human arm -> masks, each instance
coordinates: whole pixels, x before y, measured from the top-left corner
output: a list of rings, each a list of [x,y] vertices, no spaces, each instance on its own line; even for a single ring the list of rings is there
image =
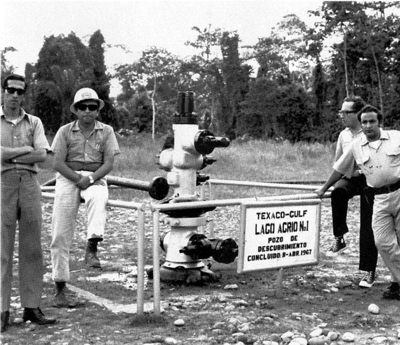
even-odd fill
[[[47,150],[43,148],[37,149],[36,150],[30,146],[26,146],[14,148],[1,146],[1,153],[2,161],[9,163],[28,164],[32,164],[42,162],[46,159],[47,154]]]
[[[112,171],[114,163],[114,154],[110,152],[110,153],[105,154],[103,164],[95,171],[91,174],[90,174],[93,178],[94,181],[98,180],[104,177],[109,173]],[[89,187],[91,184],[89,176],[85,176],[79,175],[80,179],[76,182],[76,186],[79,188],[83,190]]]
[[[333,170],[327,181],[326,181],[322,187],[316,190],[315,191],[319,198],[322,198],[326,191],[343,176],[341,173],[335,170]]]
[[[342,156],[343,152],[343,147],[341,143],[340,138],[339,138],[336,148],[334,162],[338,161],[341,156]]]
[[[71,181],[75,183],[76,183],[80,180],[82,176],[68,166],[65,160],[65,156],[64,158],[58,153],[57,155],[57,152],[54,156],[54,169],[66,178]]]
[[[118,143],[115,136],[114,131],[110,126],[105,125],[104,128],[105,133],[104,138],[103,146],[105,150],[102,150],[102,158],[100,159],[103,163],[97,163],[101,165],[96,168],[90,176],[92,177],[94,181],[100,180],[112,171],[114,163],[114,159],[116,155],[120,154]],[[82,189],[85,189],[91,185],[89,176],[84,176],[77,184],[77,186]]]

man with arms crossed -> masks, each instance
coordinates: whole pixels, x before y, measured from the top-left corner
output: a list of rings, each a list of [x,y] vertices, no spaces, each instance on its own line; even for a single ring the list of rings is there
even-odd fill
[[[23,320],[42,325],[56,323],[55,319],[46,318],[40,308],[43,286],[43,258],[41,244],[42,216],[41,199],[41,190],[37,178],[38,169],[36,163],[45,161],[49,147],[41,120],[37,117],[26,113],[21,107],[27,86],[23,76],[12,74],[4,79],[2,86],[2,94],[3,106],[0,113],[1,121],[1,332],[6,331],[10,323],[10,304],[12,285],[12,277],[13,255],[17,222],[19,229],[19,281],[21,304],[24,309]]]
[[[391,273],[392,279],[391,285],[383,294],[383,298],[400,300],[400,290],[399,286],[400,276],[400,248],[398,234],[400,227],[400,131],[385,131],[380,128],[383,119],[381,111],[367,104],[358,114],[365,137],[361,137],[354,140],[350,147],[334,165],[331,175],[322,187],[315,192],[321,198],[327,190],[331,186],[343,176],[352,176],[356,165],[366,177],[367,184],[374,197],[373,217],[372,224],[376,246],[383,260]]]

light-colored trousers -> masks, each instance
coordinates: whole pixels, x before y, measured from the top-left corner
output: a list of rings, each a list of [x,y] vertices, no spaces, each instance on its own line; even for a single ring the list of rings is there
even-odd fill
[[[391,273],[392,281],[400,283],[400,189],[391,193],[376,195],[374,200],[373,219],[372,224],[376,246],[385,264]]]
[[[81,197],[84,201],[87,213],[87,239],[98,238],[103,239],[106,220],[106,206],[108,198],[108,189],[105,177],[97,181],[86,189],[82,190],[76,187],[75,183],[67,179],[57,172],[56,179],[55,196],[52,221],[52,233],[51,254],[53,274],[52,274],[54,282],[66,282],[70,280],[69,265],[69,258],[70,248],[74,234],[76,225],[76,219],[81,200]],[[80,175],[88,175],[92,173],[88,171],[80,171]]]
[[[43,284],[43,261],[41,243],[42,213],[41,204],[41,190],[35,173],[24,170],[20,170],[12,169],[1,174],[1,303],[0,308],[2,312],[9,310],[12,287],[13,267],[13,257],[16,233],[17,221],[19,226],[19,249],[18,253],[19,279],[19,286],[21,301],[21,306],[27,308],[36,308],[40,306]]]

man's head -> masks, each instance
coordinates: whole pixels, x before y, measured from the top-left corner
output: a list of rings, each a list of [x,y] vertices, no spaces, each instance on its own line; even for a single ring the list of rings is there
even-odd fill
[[[366,136],[368,141],[377,141],[380,137],[380,126],[383,120],[383,116],[381,112],[376,108],[370,105],[367,105],[361,109],[357,115],[362,127],[363,132]]]
[[[345,98],[340,111],[339,110],[339,115],[345,127],[353,128],[357,128],[359,126],[359,122],[357,119],[357,114],[366,104],[362,98],[357,96],[351,96],[353,97],[349,97]]]
[[[4,104],[6,108],[13,109],[21,108],[20,107],[24,98],[25,90],[26,92],[27,85],[23,76],[16,74],[11,74],[5,78],[2,84],[3,98]]]
[[[79,90],[75,94],[73,103],[70,107],[70,111],[78,116],[78,112],[87,111],[97,111],[101,110],[104,106],[104,104],[103,100],[99,99],[98,95],[97,94],[93,89],[89,88],[83,88]],[[87,109],[84,109],[83,104],[97,104],[97,109],[94,109],[94,106]]]

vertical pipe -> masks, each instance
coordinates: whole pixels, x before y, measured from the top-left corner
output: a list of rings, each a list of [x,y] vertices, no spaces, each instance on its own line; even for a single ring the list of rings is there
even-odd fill
[[[154,312],[157,316],[161,313],[160,302],[160,269],[159,246],[159,225],[160,211],[156,209],[153,213],[153,284],[154,306]]]
[[[283,286],[283,272],[284,274],[283,268],[280,268],[278,272],[277,280],[276,285],[276,297],[280,299],[283,297],[282,284]]]
[[[138,209],[138,237],[137,260],[137,265],[138,269],[137,278],[137,315],[143,315],[144,311],[144,247],[145,229],[144,225],[145,219],[143,208],[143,207]]]
[[[214,219],[215,213],[214,215],[214,210],[213,210],[209,212],[210,218],[209,226],[210,234],[210,238],[214,238]],[[213,199],[212,192],[212,186],[210,181],[208,181],[209,187],[209,200],[211,200]]]
[[[246,228],[245,227],[245,223],[246,209],[247,208],[242,205],[241,204],[240,211],[240,225],[239,232],[240,230],[239,237],[239,250],[237,262],[237,266],[238,270],[237,273],[241,273],[243,272],[244,258],[244,240],[245,236],[244,231],[241,230]]]
[[[200,199],[203,201],[205,201],[205,194],[204,187],[206,182],[202,184],[201,183],[200,192]],[[205,226],[203,225],[201,225],[198,227],[198,231],[199,233],[204,235],[205,233]]]

